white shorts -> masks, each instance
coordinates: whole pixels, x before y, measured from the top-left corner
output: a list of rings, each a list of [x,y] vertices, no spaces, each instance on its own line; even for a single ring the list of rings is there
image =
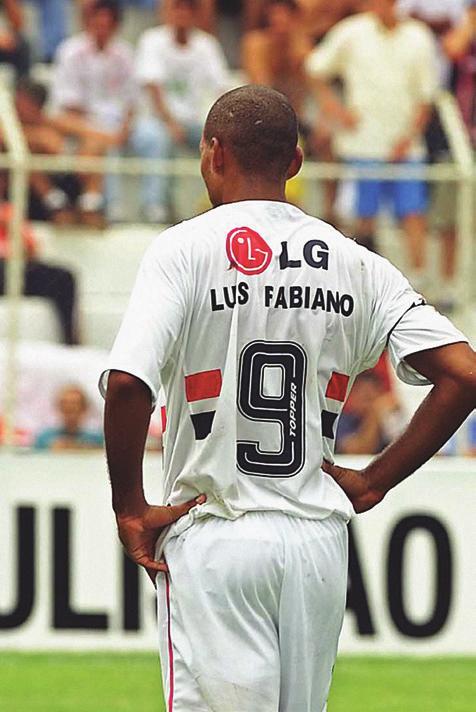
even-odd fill
[[[325,710],[344,612],[347,584],[347,527],[343,519],[334,515],[320,521],[300,519],[276,512],[251,512],[234,521],[213,517],[197,521],[189,528],[167,542],[165,552],[170,574],[158,576],[159,634],[163,681],[167,712],[321,712]]]

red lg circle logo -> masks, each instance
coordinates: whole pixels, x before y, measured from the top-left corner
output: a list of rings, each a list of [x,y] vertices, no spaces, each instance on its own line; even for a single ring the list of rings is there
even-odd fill
[[[270,263],[272,258],[272,250],[264,239],[255,231],[248,227],[241,227],[231,230],[227,237],[226,249],[228,258],[232,266],[242,273],[248,275],[260,274],[266,270]]]

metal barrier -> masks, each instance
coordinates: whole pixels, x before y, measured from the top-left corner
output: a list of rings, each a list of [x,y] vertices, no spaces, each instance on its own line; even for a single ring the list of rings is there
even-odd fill
[[[0,122],[7,150],[0,154],[0,169],[9,170],[11,177],[11,199],[13,210],[9,233],[10,245],[6,268],[6,295],[8,299],[8,354],[5,377],[6,389],[4,421],[5,445],[10,446],[13,442],[13,416],[17,393],[16,350],[18,339],[18,317],[23,284],[24,259],[22,237],[22,226],[25,216],[28,188],[28,177],[31,172],[56,173],[67,171],[88,173],[135,175],[157,174],[178,177],[199,175],[199,164],[197,159],[158,160],[129,157],[91,157],[71,155],[43,155],[30,153],[16,111],[12,94],[4,87],[0,86]],[[306,163],[300,175],[304,181],[375,179],[396,181],[417,178],[432,182],[454,182],[458,184],[457,229],[459,239],[457,265],[458,303],[462,308],[469,307],[473,282],[474,234],[473,218],[476,187],[476,169],[469,139],[454,96],[442,91],[436,104],[449,143],[452,159],[450,163],[409,167],[390,164],[379,167],[356,167],[335,163]]]

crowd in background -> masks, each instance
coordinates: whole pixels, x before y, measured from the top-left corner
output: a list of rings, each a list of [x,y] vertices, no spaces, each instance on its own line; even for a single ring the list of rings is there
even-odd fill
[[[198,155],[203,120],[213,100],[231,87],[247,82],[270,85],[288,96],[299,116],[302,146],[310,160],[339,161],[355,166],[378,166],[390,162],[417,167],[425,162],[449,160],[449,150],[433,104],[440,87],[454,92],[472,143],[476,148],[476,0],[209,0],[3,0],[0,12],[0,64],[10,67],[16,105],[30,151],[41,154],[76,153],[83,156],[128,155],[162,160],[187,151]],[[416,288],[426,291],[429,211],[443,242],[441,276],[450,309],[455,271],[455,194],[451,185],[440,183],[430,196],[427,183],[416,175],[404,181],[361,180],[356,183],[353,234],[370,249],[376,249],[376,219],[383,205],[389,206],[406,239],[410,276]],[[126,220],[123,179],[118,175],[73,174],[53,175],[37,172],[30,176],[30,217],[64,225],[77,223],[95,227]],[[371,373],[360,380],[342,421],[339,443],[342,453],[380,450],[389,437],[388,427],[398,423],[398,405],[380,376]],[[75,291],[74,278],[69,272],[42,263],[26,235],[29,256],[25,276],[25,293],[52,298],[61,321],[65,343],[78,343],[73,321]],[[164,176],[144,175],[138,195],[142,222],[153,224],[173,221],[172,182]],[[336,224],[336,183],[329,180],[325,185],[322,217]],[[0,294],[3,290],[7,216],[0,215],[0,225]],[[0,173],[0,197],[8,201],[8,176]],[[58,403],[77,403],[82,400],[76,391],[60,397]],[[48,66],[39,81],[38,62]],[[70,442],[69,436],[59,432],[59,442]],[[39,443],[53,442],[49,433]]]
[[[0,62],[10,62],[16,77],[16,104],[30,149],[33,153],[93,155],[118,154],[167,159],[183,149],[197,153],[206,110],[220,93],[240,82],[267,84],[287,94],[299,115],[303,145],[309,158],[367,167],[390,161],[414,165],[448,158],[448,147],[433,104],[439,86],[453,89],[472,140],[476,142],[476,2],[472,0],[341,0],[330,3],[322,0],[128,0],[37,0],[4,2]],[[127,219],[121,177],[89,174],[55,175],[36,173],[31,176],[30,216],[60,224],[79,223],[98,226]],[[426,287],[429,190],[424,180],[415,179],[393,183],[368,180],[356,183],[354,235],[370,249],[375,249],[375,219],[384,203],[389,204],[405,235],[412,280],[417,289]],[[434,191],[432,210],[444,244],[442,267],[443,293],[451,296],[455,265],[455,224],[453,192],[445,185]],[[172,181],[157,175],[144,176],[139,193],[141,220],[153,224],[173,221]],[[327,181],[321,217],[335,223],[335,182]],[[47,86],[31,78],[31,62],[34,55],[51,64]],[[35,5],[40,33],[27,30],[24,7]],[[133,43],[124,38],[130,12],[145,21],[137,26]],[[1,178],[0,191],[8,195],[7,178]],[[73,9],[77,27],[68,37]],[[29,48],[28,37],[36,39]]]
[[[448,157],[445,138],[432,107],[439,86],[453,88],[473,142],[476,135],[476,3],[470,0],[337,0],[331,3],[323,0],[89,0],[10,0],[4,2],[0,27],[0,63],[11,63],[17,82],[17,106],[31,151],[38,153],[61,153],[75,151],[80,155],[126,154],[150,158],[168,158],[181,146],[197,152],[204,116],[216,96],[237,83],[250,82],[273,86],[288,96],[300,117],[303,144],[310,159],[346,161],[360,166],[390,161],[416,163]],[[50,177],[35,173],[31,184],[33,217],[64,223],[77,221],[94,225],[126,219],[119,176],[82,175]],[[375,217],[384,199],[390,201],[407,238],[408,251],[416,282],[421,280],[426,261],[428,195],[425,182],[414,180],[392,185],[369,181],[359,182],[355,206],[357,239],[373,249],[375,245]],[[170,182],[158,176],[144,177],[140,193],[142,218],[146,223],[168,222],[171,216]],[[444,276],[449,282],[454,268],[452,218],[440,219],[442,235],[447,242]],[[34,58],[51,64],[47,87],[31,79],[31,68]],[[335,184],[327,184],[323,218],[334,221]],[[28,28],[26,6],[34,6],[37,19],[36,32]],[[447,213],[439,195],[435,211],[443,218]],[[130,27],[129,15],[144,19]]]

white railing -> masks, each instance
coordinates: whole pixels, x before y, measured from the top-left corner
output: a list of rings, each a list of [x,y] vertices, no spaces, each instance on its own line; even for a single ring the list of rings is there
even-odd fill
[[[128,157],[91,157],[71,155],[42,155],[30,153],[16,112],[12,95],[6,88],[0,86],[0,125],[7,151],[0,154],[0,169],[8,170],[10,174],[12,217],[10,224],[10,253],[6,266],[6,296],[8,300],[8,354],[5,377],[6,384],[4,421],[6,446],[13,442],[13,423],[18,381],[16,372],[19,312],[23,283],[24,258],[22,235],[22,224],[25,217],[29,174],[37,170],[44,173],[73,172],[133,175],[199,176],[198,159],[159,160]],[[449,93],[442,93],[436,103],[450,147],[452,161],[444,164],[413,166],[386,165],[379,167],[356,167],[335,163],[306,163],[300,175],[304,181],[351,180],[370,178],[385,180],[407,180],[413,177],[432,182],[454,182],[458,184],[457,226],[458,240],[457,279],[458,291],[457,300],[460,307],[469,306],[472,294],[474,261],[474,229],[473,222],[476,187],[476,171],[469,139],[455,100]]]

